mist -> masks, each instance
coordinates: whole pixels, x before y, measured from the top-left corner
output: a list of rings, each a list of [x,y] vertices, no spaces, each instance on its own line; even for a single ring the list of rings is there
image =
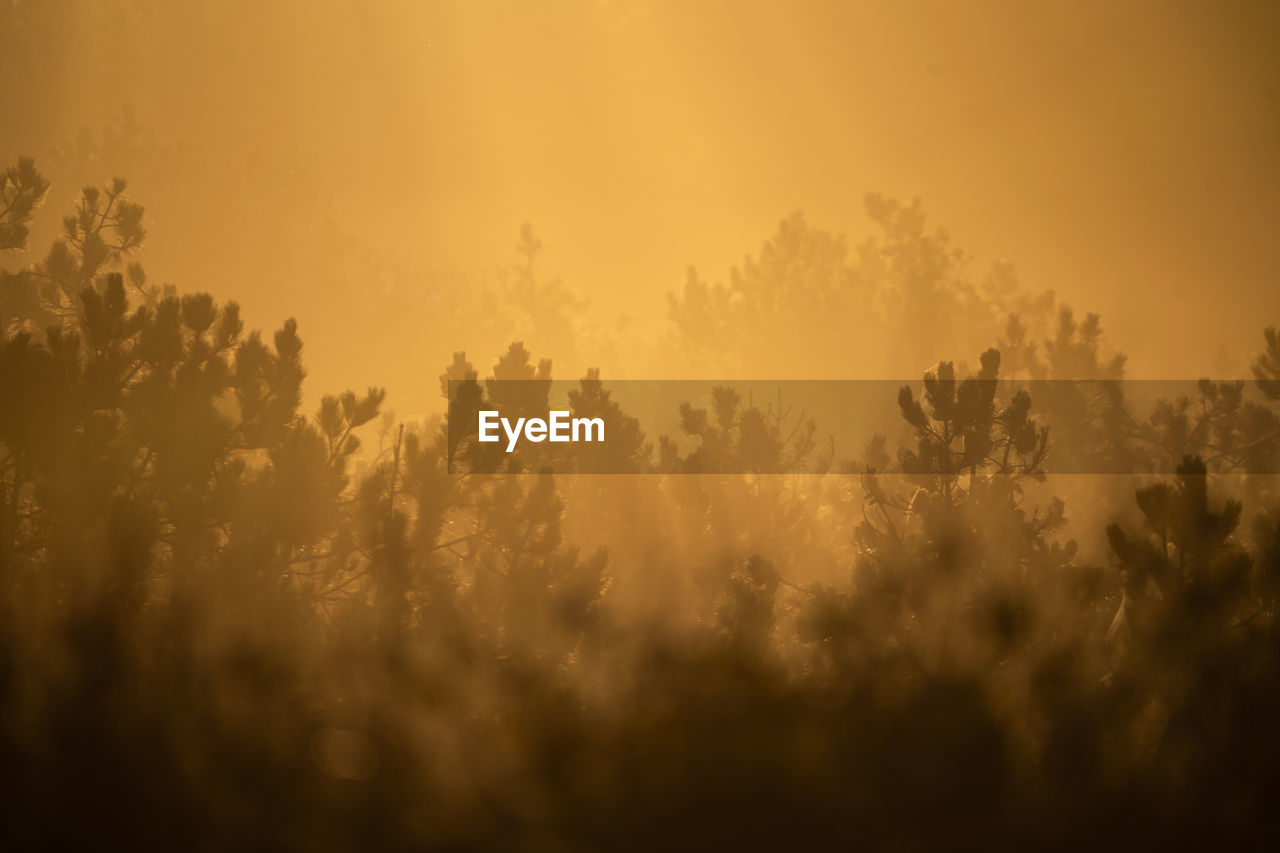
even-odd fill
[[[1088,848],[1273,849],[1280,834],[1270,795],[1280,782],[1280,266],[1280,7],[1265,3],[413,2],[0,1],[0,790],[0,849],[476,850]],[[589,441],[541,441],[558,418],[599,429]]]
[[[151,239],[143,256],[156,276],[240,302],[256,326],[296,315],[305,331],[357,353],[387,337],[439,326],[443,278],[495,279],[516,261],[520,225],[530,222],[544,246],[540,270],[589,302],[589,327],[656,342],[665,328],[665,294],[679,288],[689,264],[720,280],[794,211],[856,243],[869,231],[861,199],[868,190],[923,203],[932,224],[948,228],[979,266],[1007,260],[1026,287],[1101,314],[1137,377],[1247,376],[1246,352],[1224,343],[1256,335],[1253,304],[1274,316],[1280,256],[1271,232],[1280,212],[1278,13],[1267,4],[1050,4],[1028,10],[1024,4],[650,3],[216,4],[9,3],[4,14],[3,148],[61,164],[48,203],[62,210],[84,184],[123,173],[147,208]],[[311,371],[322,384],[363,382],[376,366],[316,352]],[[673,374],[661,349],[590,365],[640,378]],[[376,309],[354,318],[349,305],[363,299],[395,305],[395,320]],[[1153,321],[1170,332],[1162,340],[1142,333]],[[412,388],[408,372],[384,381]]]

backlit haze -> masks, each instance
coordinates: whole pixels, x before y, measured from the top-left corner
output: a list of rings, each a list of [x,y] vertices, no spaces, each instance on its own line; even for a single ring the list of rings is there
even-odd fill
[[[476,334],[448,341],[449,307],[437,292],[444,281],[479,288],[520,263],[516,248],[525,221],[542,243],[536,271],[588,299],[584,327],[622,345],[561,352],[542,346],[563,377],[597,364],[609,375],[660,376],[681,372],[665,359],[667,292],[679,290],[690,264],[709,282],[720,281],[796,210],[813,226],[861,239],[869,232],[863,193],[913,199],[972,256],[975,279],[992,261],[1009,260],[1029,293],[1052,289],[1079,312],[1098,311],[1111,345],[1130,354],[1129,376],[1245,375],[1259,327],[1280,314],[1280,108],[1280,10],[1267,4],[1113,3],[998,3],[310,3],[6,3],[0,11],[0,110],[12,119],[0,132],[6,162],[30,153],[55,182],[30,243],[39,254],[81,185],[123,174],[149,213],[143,261],[153,279],[241,301],[250,327],[273,328],[293,314],[308,345],[309,392],[377,382],[412,410],[456,348],[486,366],[501,352],[474,352]],[[857,336],[874,339],[882,330],[850,323]],[[902,364],[895,377],[917,376],[923,364]]]

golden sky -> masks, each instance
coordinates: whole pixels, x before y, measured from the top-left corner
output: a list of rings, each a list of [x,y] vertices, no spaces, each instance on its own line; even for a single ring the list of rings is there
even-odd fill
[[[147,265],[160,278],[242,299],[254,324],[273,325],[286,313],[323,335],[344,313],[333,283],[305,294],[286,272],[308,270],[307,245],[341,239],[374,256],[390,252],[410,265],[485,269],[511,262],[520,224],[530,220],[547,247],[542,266],[589,295],[597,312],[628,312],[648,331],[662,328],[667,290],[678,288],[691,262],[713,280],[759,245],[789,212],[802,209],[815,225],[860,236],[864,191],[915,198],[982,263],[1007,257],[1030,290],[1053,288],[1080,310],[1099,310],[1116,346],[1131,353],[1134,376],[1212,372],[1220,343],[1242,357],[1257,348],[1260,327],[1280,321],[1280,103],[1280,6],[1262,3],[1110,2],[633,2],[139,2],[18,4],[0,13],[9,60],[0,63],[0,151],[40,154],[112,119],[127,104],[164,154],[163,166],[134,180],[152,220]],[[291,215],[303,218],[264,281],[254,280],[252,246]],[[152,186],[188,174],[181,202]]]

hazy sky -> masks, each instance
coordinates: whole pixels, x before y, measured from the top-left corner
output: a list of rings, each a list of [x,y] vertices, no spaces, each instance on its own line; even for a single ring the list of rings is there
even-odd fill
[[[6,160],[68,140],[83,126],[100,126],[126,103],[171,152],[170,162],[290,163],[325,187],[347,233],[371,247],[395,246],[404,256],[480,268],[510,261],[521,222],[532,221],[547,247],[544,265],[592,296],[599,310],[631,312],[656,327],[689,262],[716,279],[798,208],[816,225],[861,236],[863,192],[915,197],[980,261],[1009,258],[1030,289],[1054,288],[1080,309],[1097,310],[1139,375],[1211,371],[1217,345],[1256,351],[1262,325],[1280,323],[1280,50],[1280,5],[1260,3],[622,2],[313,3],[100,3],[20,5],[0,13],[8,59],[0,57],[0,152]],[[220,287],[210,264],[184,266],[182,225],[151,201],[153,257],[173,268],[155,271],[186,286]],[[337,312],[338,294],[320,293],[301,307],[262,288],[241,288],[254,322],[275,323],[275,313]],[[270,232],[272,221],[248,221],[243,229]]]

